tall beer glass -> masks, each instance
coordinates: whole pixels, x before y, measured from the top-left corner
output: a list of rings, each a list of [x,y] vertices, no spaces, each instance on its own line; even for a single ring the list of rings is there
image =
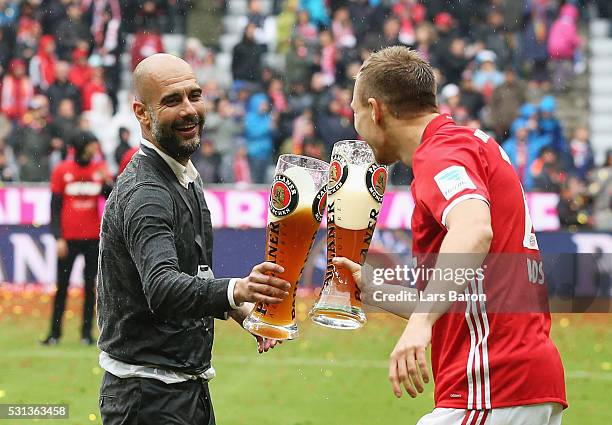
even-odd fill
[[[257,303],[253,310],[243,323],[244,328],[254,334],[264,337],[278,339],[294,339],[299,335],[296,321],[295,304],[298,283],[324,213],[326,204],[329,163],[317,159],[298,155],[280,155],[277,165],[275,176],[271,187],[269,204],[268,223],[266,235],[266,261],[281,265],[284,269],[283,273],[273,274],[291,283],[288,297],[280,304]]]
[[[345,257],[359,264],[364,264],[376,225],[388,177],[387,167],[375,163],[373,152],[365,142],[348,140],[337,142],[333,147],[328,186],[327,221],[327,266],[323,288],[318,300],[310,313],[311,318],[316,324],[339,329],[357,329],[367,322],[362,306],[360,291],[349,270],[334,266],[331,260],[336,256]]]

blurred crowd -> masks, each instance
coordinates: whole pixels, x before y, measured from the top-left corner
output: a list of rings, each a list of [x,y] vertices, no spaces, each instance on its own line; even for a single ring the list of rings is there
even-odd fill
[[[350,105],[354,78],[362,61],[375,49],[400,44],[416,49],[435,66],[441,112],[452,115],[457,123],[487,130],[506,149],[526,190],[560,193],[559,216],[565,226],[612,226],[609,214],[612,188],[612,153],[603,164],[595,164],[587,127],[581,126],[570,133],[557,118],[557,99],[571,89],[575,75],[585,71],[584,42],[580,36],[580,21],[586,19],[584,1],[524,0],[464,0],[458,3],[439,0],[274,0],[269,14],[261,0],[247,1],[242,39],[232,48],[230,70],[222,67],[218,46],[204,46],[197,38],[186,38],[182,51],[203,87],[207,103],[207,121],[200,152],[193,159],[206,183],[268,183],[278,153],[297,153],[328,159],[334,141],[356,138]],[[129,87],[122,87],[122,74],[130,71],[143,57],[166,50],[162,34],[187,34],[187,19],[194,2],[177,0],[32,0],[22,1],[0,0],[0,179],[4,181],[48,181],[50,170],[70,152],[66,142],[74,128],[90,129],[101,139],[100,159],[104,158],[115,171],[133,151],[139,135],[130,110]],[[392,168],[391,184],[410,184],[411,169],[398,164]],[[272,65],[266,58],[271,52],[283,61]],[[219,0],[213,3],[229,11],[230,7]]]

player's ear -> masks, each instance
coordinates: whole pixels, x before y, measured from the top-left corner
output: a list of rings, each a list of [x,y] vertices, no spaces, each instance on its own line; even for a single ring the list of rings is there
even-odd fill
[[[368,104],[369,104],[371,120],[376,124],[379,125],[382,119],[382,105],[374,98],[368,98]]]
[[[150,126],[150,119],[149,114],[145,105],[137,100],[134,100],[133,104],[132,105],[134,113],[139,122],[145,126],[148,127]]]

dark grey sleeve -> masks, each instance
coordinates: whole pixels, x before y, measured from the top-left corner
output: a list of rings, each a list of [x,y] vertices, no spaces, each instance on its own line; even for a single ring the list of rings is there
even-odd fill
[[[181,272],[179,268],[173,232],[174,217],[172,197],[164,186],[151,184],[145,184],[137,187],[125,206],[124,223],[124,235],[128,249],[138,271],[141,279],[145,296],[152,312],[163,316],[193,318],[222,316],[227,311],[231,310],[227,294],[229,279],[203,279]]]

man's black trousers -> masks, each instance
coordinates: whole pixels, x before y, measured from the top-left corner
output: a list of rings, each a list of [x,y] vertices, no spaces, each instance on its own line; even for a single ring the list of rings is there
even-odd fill
[[[119,378],[105,371],[101,387],[99,404],[103,425],[215,425],[215,420],[207,382],[200,379],[173,384],[167,384],[156,379],[146,378]]]
[[[83,316],[81,336],[84,338],[90,338],[92,325],[95,301],[95,292],[98,258],[99,240],[67,240],[68,252],[64,258],[58,258],[57,267],[57,291],[55,296],[53,313],[52,318],[50,336],[60,339],[62,332],[62,320],[65,308],[70,276],[76,258],[79,254],[83,254],[85,260],[84,277],[84,283],[85,295],[83,311]]]

